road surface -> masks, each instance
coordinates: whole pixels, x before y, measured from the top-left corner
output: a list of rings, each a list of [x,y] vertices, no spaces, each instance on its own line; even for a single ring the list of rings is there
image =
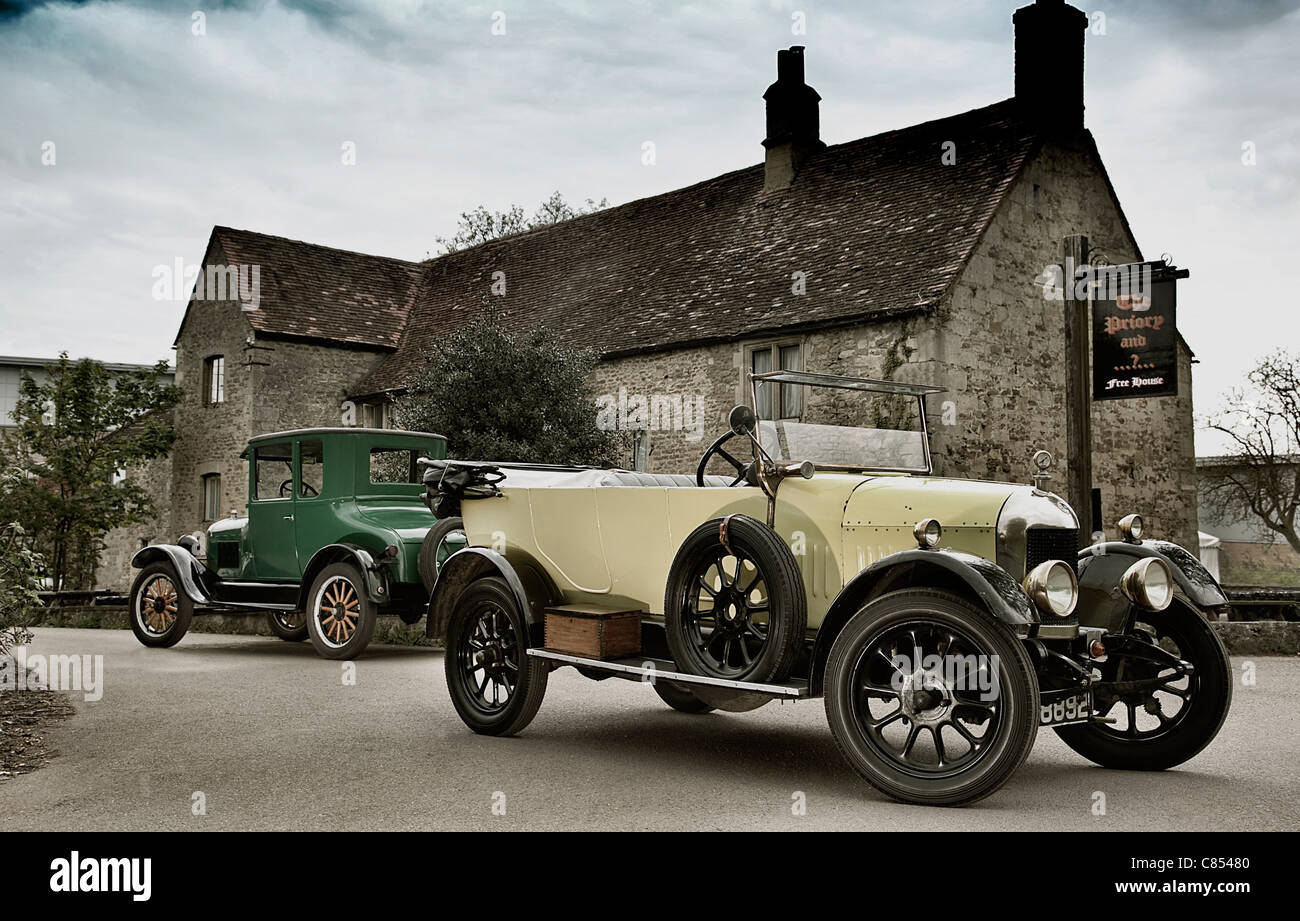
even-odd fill
[[[1233,709],[1219,737],[1205,752],[1179,769],[1150,775],[1098,769],[1069,750],[1049,731],[1041,733],[1030,759],[1002,790],[975,806],[953,810],[894,804],[861,781],[836,752],[820,701],[770,705],[751,713],[692,716],[671,711],[647,686],[616,679],[595,683],[566,668],[552,674],[546,699],[534,724],[513,740],[476,736],[462,725],[448,700],[440,651],[376,646],[355,663],[355,684],[344,683],[345,665],[316,658],[310,646],[265,638],[191,634],[172,650],[145,650],[128,631],[40,628],[31,654],[104,655],[104,697],[92,703],[75,694],[76,715],[50,731],[57,758],[32,774],[0,782],[0,812],[5,830],[469,829],[1038,830],[1251,830],[1300,828],[1300,658],[1257,659],[1254,685],[1243,685],[1239,659]],[[1093,814],[1101,792],[1106,814]]]

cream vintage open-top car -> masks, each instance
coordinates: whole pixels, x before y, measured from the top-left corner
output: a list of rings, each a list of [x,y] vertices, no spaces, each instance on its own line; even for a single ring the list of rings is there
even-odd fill
[[[1226,716],[1231,694],[1227,656],[1203,614],[1227,603],[1212,576],[1180,546],[1142,538],[1137,515],[1120,522],[1123,539],[1079,550],[1077,517],[1062,499],[1035,486],[932,477],[924,408],[930,387],[787,371],[752,375],[752,406],[735,407],[729,430],[706,450],[695,476],[559,467],[429,461],[425,481],[442,514],[461,513],[469,545],[446,560],[431,593],[427,631],[446,638],[446,674],[452,701],[466,724],[476,732],[508,736],[525,728],[541,704],[550,670],[571,665],[590,678],[622,677],[648,682],[665,702],[682,712],[747,711],[775,699],[824,698],[828,723],[846,759],[869,783],[901,801],[928,804],[970,803],[997,790],[1026,758],[1040,726],[1053,726],[1070,747],[1100,765],[1157,770],[1182,763],[1211,742]],[[705,475],[716,461],[734,468],[728,476]],[[596,645],[575,652],[579,633]]]

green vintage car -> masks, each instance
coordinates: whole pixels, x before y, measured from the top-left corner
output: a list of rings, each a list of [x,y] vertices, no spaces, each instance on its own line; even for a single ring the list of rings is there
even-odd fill
[[[141,570],[130,591],[131,627],[142,644],[169,648],[185,635],[196,613],[264,612],[274,633],[286,641],[310,640],[319,654],[330,659],[351,659],[367,648],[380,613],[395,614],[411,624],[423,616],[439,562],[463,544],[459,519],[435,519],[423,491],[420,460],[446,457],[446,440],[440,435],[380,429],[318,428],[261,435],[250,440],[247,450],[249,499],[246,517],[230,517],[208,527],[206,553],[195,536],[182,537],[176,544],[151,545],[136,552],[131,565]]]
[[[695,714],[822,697],[831,731],[847,761],[866,781],[903,802],[950,805],[973,802],[997,790],[1024,763],[1040,727],[1051,727],[1078,753],[1109,768],[1161,770],[1192,758],[1216,736],[1229,707],[1231,683],[1226,652],[1205,618],[1228,603],[1215,579],[1183,547],[1146,537],[1135,514],[1118,523],[1121,539],[1081,548],[1077,515],[1046,487],[1048,459],[1040,452],[1033,486],[933,477],[924,401],[936,388],[793,371],[752,375],[751,404],[732,410],[730,428],[704,451],[695,476],[442,462],[429,483],[450,510],[458,496],[469,546],[446,559],[431,595],[427,630],[446,639],[445,671],[451,699],[464,723],[479,734],[508,735],[524,729],[538,712],[551,670],[571,666],[592,679],[619,677],[645,682],[673,709]],[[715,458],[730,467],[726,475],[709,474]]]

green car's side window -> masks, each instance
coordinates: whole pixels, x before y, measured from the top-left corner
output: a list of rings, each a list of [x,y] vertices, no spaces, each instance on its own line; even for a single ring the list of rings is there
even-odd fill
[[[306,440],[299,443],[300,466],[299,487],[299,498],[313,498],[319,496],[323,488],[323,443],[318,440]]]
[[[254,452],[256,499],[292,498],[293,469],[292,464],[292,443],[277,443],[257,446]]]
[[[421,473],[416,463],[421,452],[407,448],[395,448],[373,447],[370,452],[370,483],[375,484],[418,484],[422,482]]]

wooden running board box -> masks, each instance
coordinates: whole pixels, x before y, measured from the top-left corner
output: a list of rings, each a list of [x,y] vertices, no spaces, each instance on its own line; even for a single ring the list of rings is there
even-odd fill
[[[544,640],[546,650],[599,659],[614,659],[638,654],[641,650],[641,612],[583,604],[548,607],[545,611]]]

